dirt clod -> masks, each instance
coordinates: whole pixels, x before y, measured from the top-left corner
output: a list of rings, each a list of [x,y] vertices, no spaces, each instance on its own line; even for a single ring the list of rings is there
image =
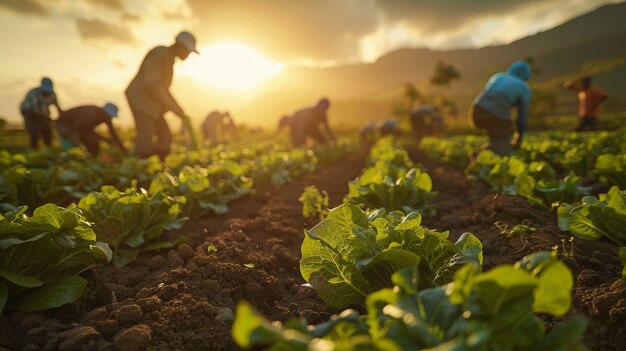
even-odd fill
[[[148,346],[152,338],[152,330],[146,325],[136,325],[129,328],[121,330],[113,339],[113,345],[117,351],[136,351],[145,350]]]

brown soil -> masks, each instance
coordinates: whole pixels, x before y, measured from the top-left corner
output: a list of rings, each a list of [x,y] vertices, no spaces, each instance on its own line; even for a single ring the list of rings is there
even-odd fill
[[[305,187],[313,184],[329,194],[331,206],[339,205],[347,190],[347,183],[360,173],[366,153],[358,153],[289,184],[234,202],[228,215],[212,217],[189,223],[180,231],[168,233],[173,236],[186,235],[188,243],[168,252],[145,254],[125,268],[116,268],[111,265],[96,268],[86,276],[90,281],[89,287],[79,302],[42,313],[11,313],[0,318],[0,348],[32,350],[47,349],[82,349],[93,350],[140,349],[159,350],[231,350],[236,348],[229,333],[236,301],[247,300],[272,319],[304,318],[313,323],[325,322],[334,311],[320,300],[312,289],[302,286],[305,282],[299,274],[300,249],[304,229],[311,227],[302,216],[298,199]],[[210,253],[208,247],[215,248]]]
[[[429,159],[417,150],[411,150],[412,158],[426,166],[432,177],[434,190],[439,192],[436,202],[438,212],[435,217],[425,218],[423,222],[426,227],[451,231],[451,239],[455,239],[464,232],[472,232],[482,241],[484,252],[484,268],[489,269],[500,264],[510,264],[531,253],[543,250],[549,250],[556,245],[562,246],[561,240],[566,239],[566,247],[569,247],[569,235],[558,228],[556,215],[534,206],[524,199],[494,192],[484,183],[469,179],[460,171],[448,168]],[[572,309],[565,319],[583,315],[589,322],[583,342],[591,350],[623,350],[626,343],[626,283],[620,279],[622,266],[617,253],[618,247],[606,241],[587,241],[574,239],[574,259],[565,262],[571,269],[574,276],[573,304]],[[498,221],[513,226],[517,224],[526,224],[536,228],[536,232],[523,238],[517,237],[505,237],[493,224]],[[551,323],[558,320],[546,318]]]
[[[189,244],[167,252],[145,254],[126,268],[99,267],[88,274],[90,284],[81,301],[43,313],[14,313],[0,317],[0,348],[24,350],[115,350],[236,350],[230,335],[230,327],[236,302],[244,298],[273,320],[283,320],[293,317],[304,318],[313,323],[324,321],[334,312],[318,298],[313,290],[304,287],[298,268],[303,231],[316,222],[302,219],[298,197],[306,186],[313,184],[329,193],[332,207],[339,204],[347,189],[347,183],[360,173],[365,155],[361,152],[282,187],[234,202],[228,215],[211,217],[188,223],[183,230],[168,233],[173,236],[186,235]],[[570,237],[557,228],[555,215],[533,207],[526,200],[492,192],[487,185],[467,179],[461,172],[446,168],[429,160],[417,151],[412,151],[413,158],[428,167],[439,195],[436,200],[438,215],[424,219],[424,224],[432,229],[450,230],[452,240],[467,230],[483,240],[485,270],[500,264],[511,263],[532,252],[549,249]],[[582,315],[590,322],[583,342],[592,350],[620,350],[626,343],[626,284],[618,279],[621,268],[615,246],[603,241],[588,242],[575,240],[575,258],[568,263],[575,277],[573,309],[564,319]],[[512,225],[522,223],[537,227],[537,232],[525,238],[506,238],[492,224],[497,221]],[[558,322],[553,318],[546,318],[549,323]],[[209,245],[217,250],[208,252]]]

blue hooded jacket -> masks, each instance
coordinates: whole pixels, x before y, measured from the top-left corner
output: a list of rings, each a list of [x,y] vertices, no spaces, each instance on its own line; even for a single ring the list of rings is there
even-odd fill
[[[484,89],[474,101],[473,104],[495,116],[510,121],[511,119],[511,109],[517,106],[518,112],[517,124],[518,132],[522,135],[525,131],[527,126],[529,106],[531,95],[530,89],[526,81],[531,77],[531,67],[526,61],[515,61],[505,73],[498,73],[493,75],[488,81]]]

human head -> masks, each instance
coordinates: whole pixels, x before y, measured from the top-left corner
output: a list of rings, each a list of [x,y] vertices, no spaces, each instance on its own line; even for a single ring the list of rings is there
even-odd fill
[[[328,107],[329,109],[330,104],[329,100],[327,98],[323,98],[319,100],[316,106],[316,108],[323,112],[327,111]]]
[[[53,83],[51,79],[47,77],[43,77],[41,80],[41,88],[43,92],[48,93],[52,93],[53,91]]]
[[[192,33],[186,31],[182,31],[176,36],[175,40],[174,49],[176,50],[176,54],[180,59],[185,60],[191,52],[198,53],[196,46],[196,39]]]
[[[592,81],[592,80],[591,76],[584,76],[580,81],[583,88],[586,89],[590,88]]]
[[[103,109],[108,116],[112,118],[117,117],[118,115],[118,107],[114,104],[110,102],[107,102],[103,107]]]
[[[527,81],[530,79],[532,72],[530,65],[525,61],[520,60],[515,62],[509,67],[509,68],[507,72],[508,73],[521,79],[525,81]]]

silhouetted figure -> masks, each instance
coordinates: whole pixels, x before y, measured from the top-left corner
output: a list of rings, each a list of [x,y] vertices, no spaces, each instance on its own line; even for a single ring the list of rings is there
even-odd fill
[[[488,81],[485,87],[478,97],[473,101],[472,118],[475,126],[488,132],[490,143],[489,148],[499,155],[506,155],[510,150],[512,146],[517,148],[521,145],[522,139],[527,127],[528,115],[531,92],[527,82],[531,75],[530,65],[524,61],[517,61],[511,65],[507,72],[495,73]],[[514,130],[511,114],[511,108],[517,108],[517,127],[518,135],[515,140],[511,141]]]
[[[326,143],[331,140],[336,140],[335,136],[328,123],[327,113],[330,103],[328,99],[323,98],[314,106],[301,109],[297,111],[290,117],[283,117],[279,123],[279,127],[289,126],[290,130],[291,140],[294,146],[299,147],[304,146],[310,137],[320,143]],[[324,130],[322,131],[322,126]]]
[[[393,135],[394,136],[399,136],[401,132],[399,126],[399,124],[397,120],[393,118],[389,118],[389,119],[384,120],[379,129],[381,136]]]
[[[420,105],[411,109],[409,113],[409,118],[412,129],[418,141],[427,136],[432,136],[441,132],[444,127],[444,120],[439,112],[437,107],[429,105]]]
[[[237,128],[229,112],[222,113],[218,111],[213,111],[206,117],[201,126],[202,133],[205,140],[208,139],[212,143],[224,142],[226,135],[236,139],[237,133]]]
[[[569,81],[564,83],[564,87],[577,92],[579,105],[579,124],[574,130],[578,132],[588,130],[597,130],[597,121],[601,111],[601,104],[609,97],[601,90],[592,86],[592,78],[588,76],[576,81]]]
[[[360,130],[360,134],[361,140],[368,144],[373,143],[376,137],[376,131],[377,133],[376,124],[374,121],[369,121],[368,123],[363,126]]]
[[[191,33],[181,32],[176,36],[175,43],[168,47],[159,46],[149,51],[142,63],[137,74],[131,82],[125,92],[136,124],[136,144],[135,151],[138,156],[144,158],[156,154],[163,160],[170,152],[172,136],[164,116],[164,112],[171,111],[182,119],[185,115],[183,110],[173,97],[169,91],[173,76],[173,67],[176,57],[184,61],[191,52],[196,52],[196,39]],[[156,141],[153,145],[153,137],[156,137]]]
[[[50,146],[52,138],[52,122],[50,118],[49,106],[54,105],[60,114],[62,111],[59,106],[56,94],[53,88],[53,81],[45,76],[41,81],[41,85],[29,91],[19,107],[25,123],[25,127],[30,135],[30,148],[37,148],[40,136],[46,146]]]
[[[82,144],[92,156],[97,157],[100,152],[100,141],[104,141],[112,145],[119,147],[122,151],[127,152],[114,129],[111,119],[117,117],[118,107],[110,102],[101,107],[89,105],[76,107],[63,112],[57,121],[57,129],[62,148],[66,151],[74,147],[78,147]],[[111,138],[107,138],[96,133],[95,128],[103,123],[107,125]]]

